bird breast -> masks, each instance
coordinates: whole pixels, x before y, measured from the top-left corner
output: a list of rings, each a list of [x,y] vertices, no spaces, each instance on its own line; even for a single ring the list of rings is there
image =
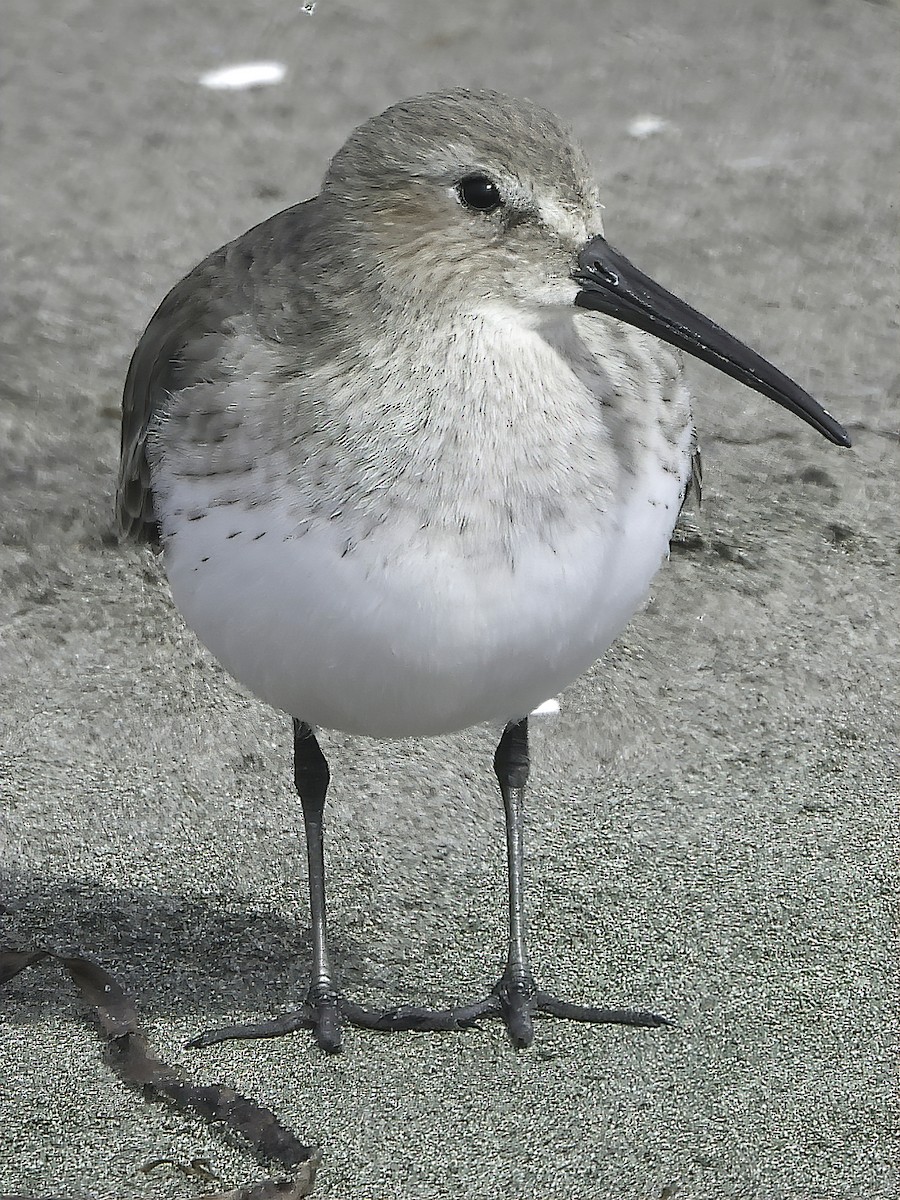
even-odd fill
[[[658,345],[640,333],[618,338],[602,357],[579,315],[532,329],[497,312],[459,320],[443,333],[421,336],[415,348],[360,345],[356,362],[329,359],[294,378],[278,373],[276,349],[249,340],[231,377],[177,394],[153,455],[153,482],[173,597],[190,625],[230,672],[270,703],[314,724],[383,736],[426,734],[524,714],[589,666],[607,648],[642,601],[664,556],[688,473],[690,435],[687,397],[673,367],[654,366],[658,395],[636,397],[630,383]]]

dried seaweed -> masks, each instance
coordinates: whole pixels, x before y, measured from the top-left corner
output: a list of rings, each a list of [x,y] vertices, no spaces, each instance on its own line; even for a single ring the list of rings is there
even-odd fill
[[[223,1084],[197,1085],[157,1056],[140,1027],[134,1003],[117,982],[100,965],[82,956],[59,955],[47,950],[22,951],[0,950],[0,986],[28,967],[52,959],[65,968],[91,1008],[106,1039],[111,1063],[122,1079],[153,1097],[162,1098],[184,1112],[195,1112],[242,1136],[260,1158],[291,1171],[289,1178],[270,1179],[225,1192],[206,1195],[199,1200],[297,1200],[311,1192],[321,1155],[316,1148],[305,1145],[267,1109]],[[21,1196],[1,1196],[0,1200],[28,1200]]]

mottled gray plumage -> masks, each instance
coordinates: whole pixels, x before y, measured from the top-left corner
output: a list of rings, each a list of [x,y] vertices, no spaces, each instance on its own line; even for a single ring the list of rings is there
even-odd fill
[[[488,92],[474,93],[460,90],[401,103],[367,122],[349,138],[327,169],[320,196],[276,214],[210,255],[170,292],[150,322],[131,363],[124,395],[118,513],[123,533],[138,540],[155,540],[157,528],[146,442],[171,411],[170,396],[198,383],[226,382],[229,376],[229,343],[238,330],[260,339],[271,352],[272,382],[316,373],[324,362],[337,376],[376,372],[388,355],[404,353],[392,331],[439,319],[442,311],[493,297],[524,301],[529,287],[569,279],[572,254],[590,216],[599,229],[598,197],[585,158],[553,115],[537,106]],[[450,191],[462,173],[488,168],[516,202],[500,240],[493,224],[447,223],[445,205],[433,203],[435,194]],[[630,370],[636,383],[642,378],[652,346],[655,359],[675,363],[672,353],[627,327],[595,317],[580,320],[607,326],[604,336],[633,358]],[[549,195],[558,209],[556,216],[574,228],[559,230],[541,216],[541,203]],[[676,440],[685,419],[683,407],[676,415],[671,436]],[[586,351],[586,370],[595,371],[591,351]]]
[[[224,362],[235,319],[255,311],[258,336],[278,338],[269,319],[269,306],[276,288],[292,288],[289,274],[291,261],[302,261],[304,235],[310,224],[314,200],[284,211],[213,252],[170,291],[153,316],[131,360],[124,390],[120,469],[117,496],[117,514],[123,535],[138,541],[158,541],[158,531],[147,451],[147,434],[168,416],[172,395],[201,382],[212,382],[225,373]],[[308,284],[305,289],[302,269],[293,284],[297,304],[305,304],[312,315],[316,310],[315,294]]]
[[[699,460],[679,353],[683,348],[786,406],[836,442],[847,435],[813,400],[764,360],[643,275],[603,239],[598,193],[582,153],[553,115],[528,102],[460,89],[402,102],[358,128],[335,155],[318,196],[272,217],[210,255],[169,293],[147,327],[130,366],[124,394],[118,513],[123,533],[139,541],[160,541],[175,602],[197,635],[236,678],[295,719],[295,778],[307,830],[313,940],[312,984],[306,1002],[290,1017],[226,1035],[253,1036],[313,1025],[322,1047],[340,1045],[340,1017],[378,1028],[458,1028],[488,1015],[503,1015],[516,1045],[530,1042],[534,1011],[595,1021],[661,1024],[653,1015],[565,1005],[536,989],[527,961],[522,900],[522,796],[528,769],[527,713],[598,659],[647,596],[691,481],[699,494]],[[494,759],[507,817],[511,931],[507,968],[487,999],[445,1012],[372,1013],[338,998],[326,939],[322,818],[329,773],[312,725],[383,737],[434,734],[489,720],[508,723]]]

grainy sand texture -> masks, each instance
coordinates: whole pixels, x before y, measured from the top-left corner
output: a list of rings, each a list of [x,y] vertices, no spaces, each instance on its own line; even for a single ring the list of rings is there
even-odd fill
[[[324,1155],[315,1195],[348,1200],[891,1200],[897,1196],[896,1086],[890,1046],[895,1019],[900,563],[897,184],[900,9],[861,0],[680,1],[320,0],[310,15],[295,1],[6,0],[3,8],[0,392],[0,943],[88,953],[131,990],[158,1048],[199,1081],[221,1080],[266,1104]],[[117,545],[111,516],[121,388],[134,342],[166,290],[208,251],[274,211],[314,193],[328,160],[354,124],[403,96],[459,83],[526,95],[560,112],[588,148],[604,193],[608,238],[632,260],[782,366],[849,425],[856,447],[840,452],[780,409],[697,364],[690,367],[706,475],[699,534],[682,543],[620,645],[561,697],[562,713],[535,734],[527,854],[535,968],[543,985],[572,1000],[655,1009],[678,1023],[659,1032],[541,1022],[533,1049],[516,1054],[497,1025],[455,1036],[348,1034],[342,1055],[324,1058],[305,1035],[187,1052],[181,1043],[204,1027],[281,1012],[301,999],[309,958],[302,821],[291,784],[289,722],[235,686],[182,626],[153,557]],[[473,999],[497,978],[504,947],[502,811],[490,768],[493,733],[479,730],[426,742],[381,744],[325,734],[334,776],[327,845],[334,952],[349,995],[371,1003]],[[153,1159],[208,1159],[224,1189],[261,1176],[258,1163],[202,1121],[147,1102],[113,1074],[83,1003],[49,964],[27,970],[0,992],[0,1192],[99,1200],[188,1200],[213,1186]],[[198,83],[204,72],[253,59],[284,63],[284,80],[254,90],[213,90]]]

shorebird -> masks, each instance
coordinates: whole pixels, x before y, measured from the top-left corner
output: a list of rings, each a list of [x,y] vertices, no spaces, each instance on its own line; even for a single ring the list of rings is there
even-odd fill
[[[538,989],[528,961],[523,896],[523,794],[529,769],[528,714],[597,661],[644,602],[690,485],[694,434],[680,350],[703,360],[793,412],[836,445],[850,445],[846,431],[810,395],[750,349],[650,279],[605,240],[598,192],[584,155],[553,113],[493,92],[458,90],[402,101],[354,131],[329,165],[319,195],[271,217],[211,254],[171,290],[152,318],[132,358],[124,393],[118,517],[125,536],[160,547],[175,603],[200,640],[237,680],[294,720],[294,780],[305,822],[312,931],[312,983],[298,1010],[265,1022],[203,1033],[193,1045],[312,1029],[324,1050],[340,1046],[342,1021],[382,1029],[455,1029],[499,1015],[516,1047],[531,1043],[535,1014],[653,1026],[667,1023],[650,1013],[570,1005]],[[493,760],[506,815],[509,904],[508,962],[493,990],[472,1004],[436,1011],[412,1006],[380,1012],[341,997],[328,950],[322,817],[330,774],[314,727],[385,738],[446,733],[490,720],[505,726]]]

